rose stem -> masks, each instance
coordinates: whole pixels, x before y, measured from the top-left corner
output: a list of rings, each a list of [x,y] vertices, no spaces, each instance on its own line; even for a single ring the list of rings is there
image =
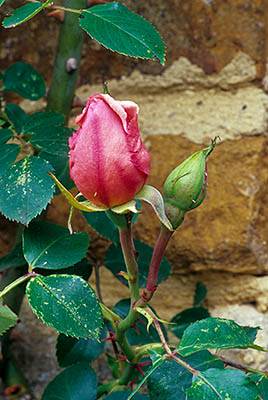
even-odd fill
[[[77,84],[78,79],[80,62],[82,50],[84,34],[78,23],[78,17],[74,10],[71,12],[65,12],[64,21],[65,22],[61,23],[58,43],[58,48],[54,64],[51,84],[48,92],[47,103],[47,109],[60,113],[65,115],[65,121],[67,122],[72,105],[74,94]],[[87,0],[64,0],[64,8],[83,9],[87,7]],[[66,63],[70,58],[74,59],[76,64],[74,69],[68,72],[66,68]]]
[[[141,307],[145,305],[150,301],[154,294],[157,288],[157,282],[159,270],[164,253],[168,243],[171,237],[174,232],[169,230],[162,225],[153,253],[150,264],[149,270],[146,287],[143,292],[141,297],[135,304],[135,306],[139,306]]]
[[[139,316],[138,312],[133,309],[132,306],[140,297],[139,293],[138,278],[138,265],[135,258],[135,250],[133,246],[131,224],[128,219],[126,227],[119,227],[119,233],[122,250],[125,263],[128,275],[128,283],[130,291],[131,305],[127,317],[118,324],[116,335],[116,339],[119,345],[129,361],[133,360],[135,356],[135,352],[134,351],[129,344],[126,338],[126,332],[130,327],[134,325]]]

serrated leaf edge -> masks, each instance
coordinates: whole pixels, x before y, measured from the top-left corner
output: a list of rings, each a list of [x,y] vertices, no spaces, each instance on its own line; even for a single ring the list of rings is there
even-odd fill
[[[26,294],[28,301],[29,304],[32,310],[38,318],[42,320],[42,322],[48,325],[44,320],[41,315],[39,316],[29,300],[29,289],[30,283],[34,280],[39,278],[39,276],[36,277],[32,278],[31,278],[27,284],[26,289]],[[74,335],[72,336],[58,330],[54,325],[55,324],[49,324],[49,326],[50,326],[56,330],[58,332],[63,333],[67,336],[69,336],[74,337],[78,339],[83,338],[85,339],[91,336],[87,335],[89,336],[80,336]],[[87,329],[87,327],[83,326],[80,321],[78,320],[80,319],[74,319],[79,323],[77,324],[84,327],[82,328]],[[69,311],[68,307],[66,306],[62,300],[60,300],[60,302],[64,307],[66,309]],[[93,338],[98,341],[99,341],[99,337],[98,339],[94,334],[93,337]],[[103,325],[103,320],[100,327],[100,331],[102,329]],[[61,276],[65,275],[66,276],[70,276],[72,275],[62,274],[61,275]],[[56,296],[47,288],[49,292],[51,292],[55,298]],[[100,309],[100,313],[102,316],[101,307]],[[90,285],[88,285],[91,290],[94,290],[92,289],[91,289]],[[79,278],[82,280],[82,278],[78,277]],[[52,276],[54,275],[49,275]],[[42,283],[41,284],[43,287]],[[58,300],[59,302],[59,299],[57,299]],[[72,314],[74,313],[69,313]]]

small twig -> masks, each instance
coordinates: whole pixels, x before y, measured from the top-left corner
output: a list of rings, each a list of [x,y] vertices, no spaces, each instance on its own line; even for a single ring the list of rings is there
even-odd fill
[[[248,367],[239,363],[233,361],[222,356],[218,355],[217,354],[217,358],[219,358],[225,364],[231,366],[235,368],[246,372],[247,373],[257,373],[266,374],[266,372],[265,371],[261,371],[250,367]]]
[[[164,334],[162,330],[159,322],[156,317],[155,317],[153,313],[150,312],[150,309],[147,309],[147,311],[151,316],[153,318],[154,324],[160,339],[163,346],[163,347],[167,353],[167,354],[172,355],[172,352],[165,338]]]
[[[1,298],[6,295],[9,291],[13,289],[20,284],[26,280],[31,278],[32,277],[36,277],[39,275],[34,272],[31,271],[29,272],[12,282],[8,285],[1,291],[0,292],[0,298]]]

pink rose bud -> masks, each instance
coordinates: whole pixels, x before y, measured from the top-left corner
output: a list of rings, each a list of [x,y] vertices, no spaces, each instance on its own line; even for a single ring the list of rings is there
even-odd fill
[[[70,154],[70,175],[79,190],[89,201],[98,206],[105,206],[109,208],[122,204],[134,198],[135,194],[142,189],[148,176],[150,167],[150,156],[141,139],[138,127],[138,117],[139,107],[132,101],[117,101],[107,94],[95,94],[89,98],[82,114],[77,117],[75,121],[81,127],[69,138]]]

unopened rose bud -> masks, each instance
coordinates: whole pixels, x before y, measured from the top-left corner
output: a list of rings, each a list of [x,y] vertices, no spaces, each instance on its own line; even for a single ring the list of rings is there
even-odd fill
[[[81,115],[77,117],[75,121],[80,127],[69,140],[70,149],[70,175],[80,192],[92,203],[97,206],[111,208],[125,203],[134,198],[136,193],[142,189],[148,176],[150,167],[150,156],[141,139],[138,127],[138,106],[132,101],[117,101],[107,94],[97,94],[90,97]]]
[[[174,229],[175,229],[182,223],[186,212],[200,205],[203,201],[206,195],[207,183],[207,158],[214,148],[218,137],[216,137],[212,142],[212,143],[209,147],[195,153],[182,162],[179,166],[174,169],[167,178],[163,186],[165,208],[166,214]]]

